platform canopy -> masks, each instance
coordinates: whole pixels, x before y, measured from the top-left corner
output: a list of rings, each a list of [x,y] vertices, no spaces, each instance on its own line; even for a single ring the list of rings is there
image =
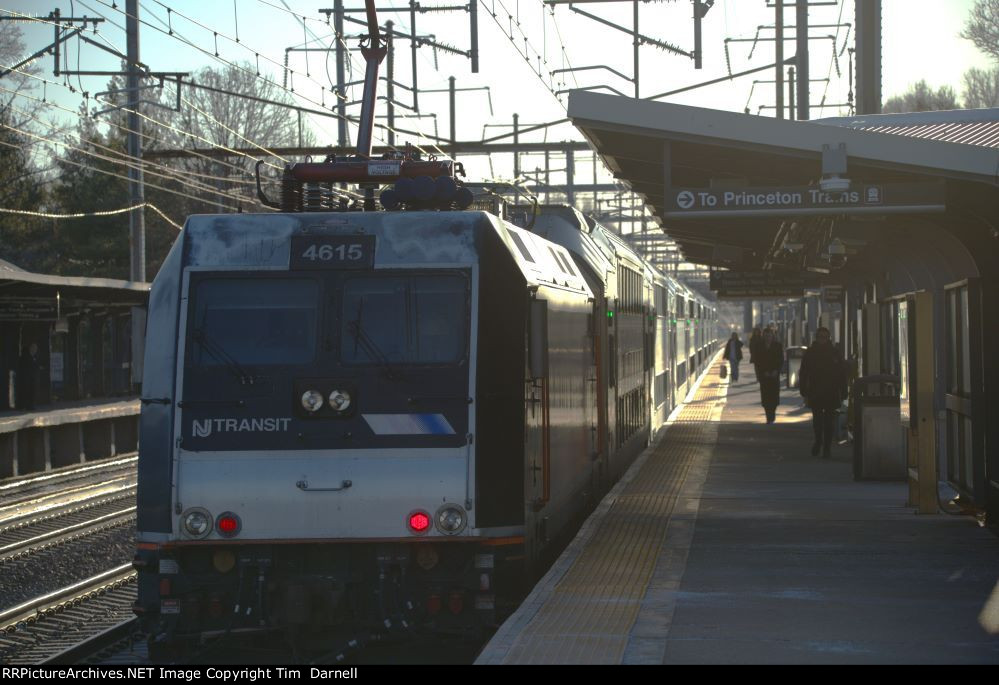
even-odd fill
[[[856,117],[813,121],[791,121],[575,90],[569,96],[568,115],[616,177],[642,197],[668,236],[679,243],[688,261],[733,269],[781,268],[821,270],[841,254],[855,254],[874,242],[882,227],[900,228],[914,217],[945,229],[954,225],[957,217],[994,217],[999,169],[999,109]]]
[[[150,284],[112,279],[41,274],[26,271],[7,261],[0,260],[0,321],[54,320],[60,312],[112,306],[141,306],[147,302]]]

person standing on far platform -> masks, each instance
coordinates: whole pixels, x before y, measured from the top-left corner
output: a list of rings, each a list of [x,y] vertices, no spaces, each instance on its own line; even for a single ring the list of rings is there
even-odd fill
[[[36,389],[40,366],[38,355],[38,345],[33,342],[29,345],[24,347],[18,362],[16,378],[16,400],[17,408],[27,411],[35,411],[35,405]]]
[[[754,367],[755,374],[758,382],[760,378],[758,369],[756,366],[759,354],[759,350],[763,340],[762,329],[758,326],[754,328],[749,341],[750,355],[750,362]]]
[[[846,385],[846,368],[840,351],[832,344],[830,331],[823,326],[816,330],[816,337],[804,355],[799,373],[799,386],[801,394],[812,411],[814,436],[812,455],[817,457],[821,446],[823,458],[829,458],[831,445],[835,429],[836,411],[847,396]]]
[[[772,329],[768,328],[763,331],[762,342],[754,356],[754,360],[760,385],[761,403],[765,410],[768,425],[774,423],[776,419],[776,408],[779,403],[779,379],[784,360],[783,350]]]
[[[738,381],[739,377],[739,365],[743,357],[742,349],[744,344],[739,340],[738,332],[733,332],[729,341],[727,342],[723,358],[729,362],[731,374],[732,382]]]

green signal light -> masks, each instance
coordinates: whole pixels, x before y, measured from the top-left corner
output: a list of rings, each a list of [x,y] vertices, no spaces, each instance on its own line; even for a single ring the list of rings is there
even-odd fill
[[[614,316],[614,312],[612,311],[608,311],[607,313],[607,317],[611,320]]]

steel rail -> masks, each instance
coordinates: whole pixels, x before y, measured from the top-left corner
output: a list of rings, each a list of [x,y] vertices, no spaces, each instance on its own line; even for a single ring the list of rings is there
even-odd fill
[[[46,594],[0,612],[0,632],[6,632],[17,628],[19,623],[36,618],[52,610],[84,599],[91,595],[115,588],[135,578],[137,574],[130,564],[124,564],[68,586]]]

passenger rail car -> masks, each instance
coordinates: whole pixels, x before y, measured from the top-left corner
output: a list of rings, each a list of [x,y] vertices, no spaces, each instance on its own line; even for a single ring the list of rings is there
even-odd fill
[[[460,633],[495,624],[510,607],[503,604],[556,553],[654,434],[700,369],[716,341],[695,337],[694,307],[700,298],[653,269],[612,232],[589,224],[573,209],[543,211],[529,232],[482,211],[341,212],[191,217],[153,284],[147,326],[138,489],[138,612],[158,658],[188,658],[225,639],[283,636],[300,651],[331,651],[373,635],[403,634],[415,627]]]

